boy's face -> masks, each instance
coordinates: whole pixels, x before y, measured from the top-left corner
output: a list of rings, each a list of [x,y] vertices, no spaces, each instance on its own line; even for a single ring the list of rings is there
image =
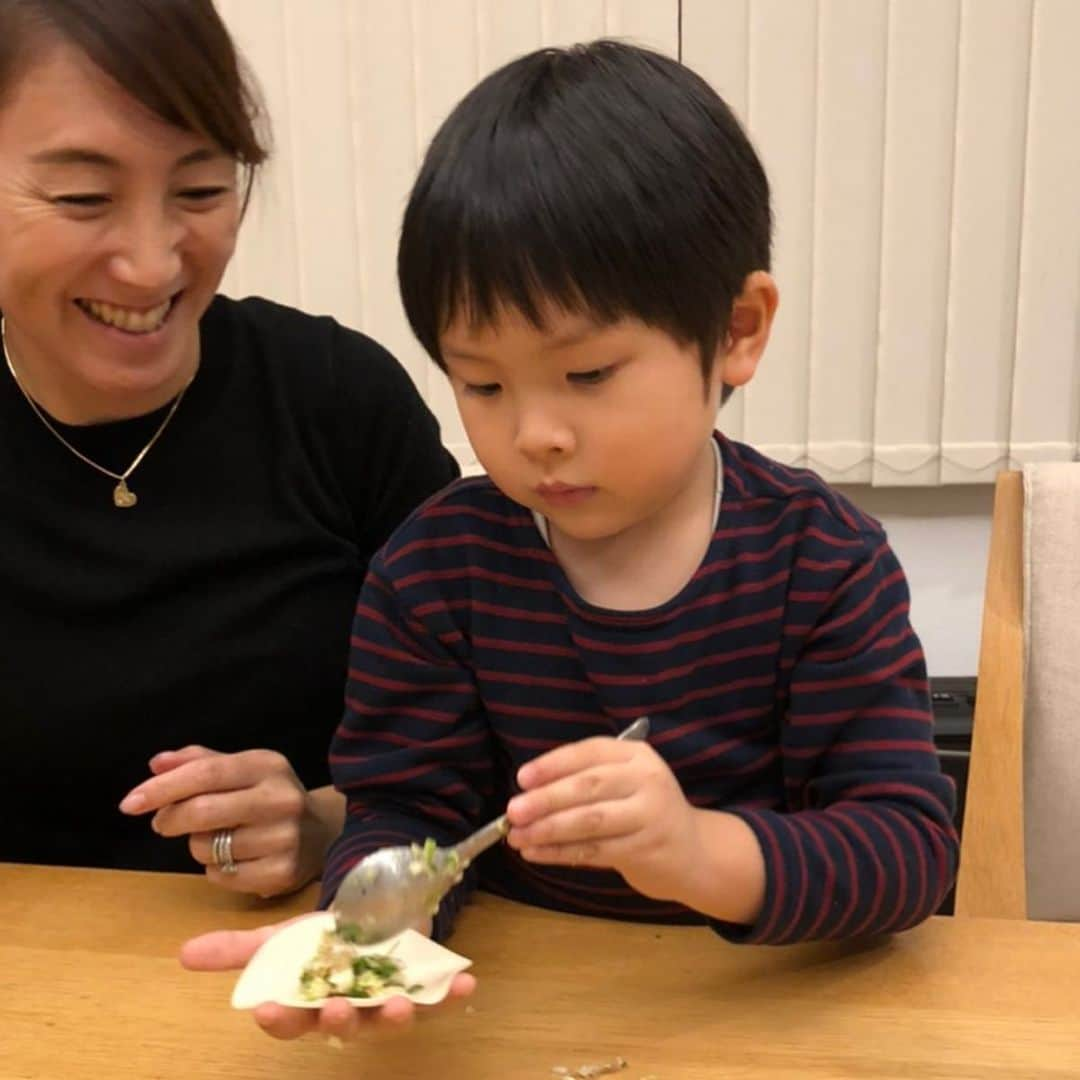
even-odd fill
[[[495,484],[512,499],[543,514],[558,531],[579,540],[605,540],[659,515],[707,471],[713,472],[710,436],[715,423],[720,385],[715,377],[706,388],[696,347],[680,345],[663,331],[629,319],[601,327],[584,316],[546,311],[546,330],[539,331],[516,310],[505,309],[493,324],[479,329],[459,318],[439,340],[465,429],[478,458]]]

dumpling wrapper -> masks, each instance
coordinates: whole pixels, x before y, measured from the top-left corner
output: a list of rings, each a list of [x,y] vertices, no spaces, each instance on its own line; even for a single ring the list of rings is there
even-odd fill
[[[300,995],[300,977],[304,968],[312,961],[324,932],[336,924],[330,912],[319,912],[286,926],[266,941],[251,958],[234,987],[231,1003],[235,1009],[250,1009],[269,1001],[298,1008],[320,1008],[325,1000],[308,1001]],[[407,987],[417,985],[421,987],[410,994],[403,988],[390,988],[384,993],[367,998],[345,998],[357,1007],[375,1007],[394,996],[407,996],[415,1003],[425,1005],[437,1004],[447,996],[453,977],[471,966],[472,961],[451,951],[412,929],[374,945],[359,947],[358,953],[391,954],[402,966],[401,978]]]

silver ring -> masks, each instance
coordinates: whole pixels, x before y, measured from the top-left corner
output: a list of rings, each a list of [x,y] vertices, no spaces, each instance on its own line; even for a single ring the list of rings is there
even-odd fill
[[[231,875],[238,873],[238,866],[233,857],[233,829],[222,829],[214,832],[211,843],[211,856],[213,864],[220,869],[223,874]]]

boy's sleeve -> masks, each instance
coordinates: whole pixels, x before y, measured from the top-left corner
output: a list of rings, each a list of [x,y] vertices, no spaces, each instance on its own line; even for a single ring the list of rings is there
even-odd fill
[[[345,712],[330,748],[330,768],[335,787],[347,797],[345,829],[328,852],[319,906],[328,906],[346,872],[362,858],[380,847],[423,842],[430,836],[442,845],[456,842],[485,821],[492,802],[492,749],[471,675],[459,659],[462,641],[447,611],[422,622],[402,601],[381,556],[375,557],[356,608],[351,641]],[[467,892],[471,891],[473,872],[468,872],[462,884],[445,899],[435,922],[434,937],[445,937]]]
[[[942,774],[935,750],[926,668],[922,648],[909,622],[909,593],[904,574],[882,534],[863,535],[855,557],[846,559],[823,596],[792,592],[790,606],[816,601],[817,621],[808,629],[791,673],[789,707],[780,740],[788,813],[734,809],[754,830],[765,857],[766,895],[760,918],[752,928],[717,924],[716,929],[732,940],[777,944],[819,939],[846,938],[901,930],[924,920],[937,909],[954,880],[959,844],[953,821],[955,791],[951,780]]]

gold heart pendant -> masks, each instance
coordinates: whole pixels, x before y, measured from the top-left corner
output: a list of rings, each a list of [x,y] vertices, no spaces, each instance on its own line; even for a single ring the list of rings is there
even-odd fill
[[[120,479],[113,492],[113,497],[114,505],[118,508],[130,508],[135,506],[138,500],[136,494],[129,489],[124,479]]]

